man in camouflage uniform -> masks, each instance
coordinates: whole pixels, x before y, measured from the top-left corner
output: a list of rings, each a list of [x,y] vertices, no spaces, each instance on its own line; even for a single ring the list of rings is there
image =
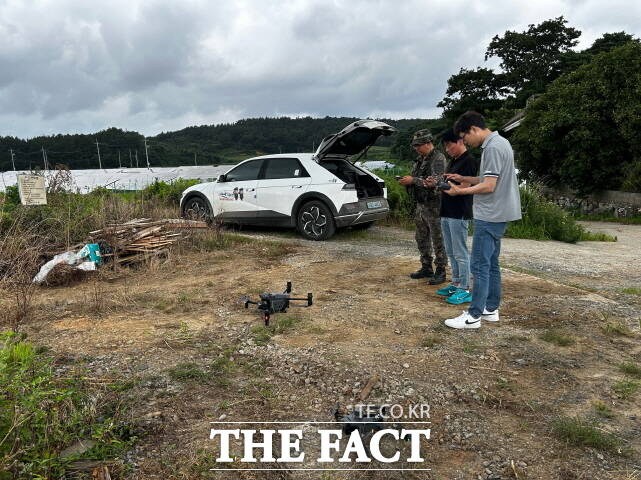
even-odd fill
[[[411,176],[402,177],[398,182],[405,186],[416,205],[415,215],[416,227],[416,240],[420,254],[421,268],[409,276],[415,279],[428,278],[428,284],[435,285],[445,282],[445,270],[447,263],[447,258],[443,242],[440,220],[440,193],[433,187],[428,187],[423,184],[423,180],[430,176],[441,176],[445,171],[446,161],[444,155],[435,148],[432,135],[428,129],[416,131],[413,137],[411,143],[418,155]],[[432,264],[433,257],[435,261],[436,271],[434,272]]]

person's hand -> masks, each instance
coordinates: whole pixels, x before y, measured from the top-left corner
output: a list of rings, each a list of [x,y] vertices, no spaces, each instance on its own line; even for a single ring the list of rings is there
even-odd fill
[[[450,182],[447,183],[451,186],[451,188],[447,190],[443,190],[443,192],[449,195],[453,196],[462,195],[462,191],[461,187]]]
[[[462,175],[458,174],[444,174],[445,177],[447,181],[453,181],[459,183],[460,183],[464,180],[463,179]]]
[[[398,180],[400,184],[404,186],[408,186],[412,184],[414,180],[414,177],[410,176],[403,176]]]
[[[423,180],[423,184],[425,187],[429,187],[432,188],[436,186],[436,178],[432,176],[429,176]]]

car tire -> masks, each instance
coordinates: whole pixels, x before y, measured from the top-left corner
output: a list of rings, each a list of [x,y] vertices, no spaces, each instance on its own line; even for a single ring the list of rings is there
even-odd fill
[[[183,217],[187,219],[196,220],[207,221],[211,220],[211,212],[207,201],[200,197],[191,197],[186,200],[183,207]]]
[[[300,234],[305,238],[310,240],[321,241],[329,238],[334,235],[336,229],[333,216],[329,208],[321,201],[314,200],[306,203],[299,209],[297,216],[297,228]]]

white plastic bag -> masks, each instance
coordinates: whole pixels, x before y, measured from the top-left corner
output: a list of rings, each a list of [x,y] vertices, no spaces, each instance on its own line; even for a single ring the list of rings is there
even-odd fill
[[[49,273],[54,267],[54,266],[62,263],[67,264],[73,265],[79,262],[81,258],[76,252],[68,251],[54,256],[52,260],[43,265],[37,275],[33,278],[33,283],[41,284],[46,278]],[[84,267],[81,269],[85,270],[88,268]],[[92,262],[84,262],[87,263],[91,263],[95,266]]]

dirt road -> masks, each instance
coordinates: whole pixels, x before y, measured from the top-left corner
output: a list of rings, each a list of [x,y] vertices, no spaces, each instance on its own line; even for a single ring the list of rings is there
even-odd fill
[[[641,364],[640,336],[641,296],[623,290],[640,286],[641,227],[591,223],[590,229],[616,234],[620,242],[568,244],[506,239],[503,244],[504,299],[500,322],[472,331],[451,331],[442,327],[442,320],[460,313],[461,308],[446,305],[425,282],[411,280],[407,275],[418,266],[412,232],[379,226],[368,232],[348,232],[324,243],[306,242],[290,234],[261,231],[244,232],[256,240],[235,249],[178,255],[168,263],[137,272],[128,272],[72,288],[47,289],[39,298],[43,319],[28,326],[30,338],[54,348],[63,371],[81,366],[96,376],[135,379],[135,384],[123,393],[131,407],[133,421],[145,434],[125,459],[133,467],[127,478],[148,479],[234,478],[232,473],[213,473],[215,452],[208,438],[209,421],[329,421],[334,406],[354,404],[365,383],[375,373],[381,377],[368,399],[369,403],[430,404],[432,437],[424,453],[431,472],[319,472],[237,473],[238,478],[272,478],[581,479],[633,479],[641,464],[641,393],[636,379],[620,369],[623,362]],[[287,280],[293,280],[295,293],[314,292],[315,306],[291,311],[270,330],[262,329],[256,313],[244,309],[238,300],[243,295],[281,289]],[[582,424],[593,434],[616,439],[611,445],[573,446]],[[180,375],[187,363],[203,375]],[[263,240],[278,240],[266,250]]]

